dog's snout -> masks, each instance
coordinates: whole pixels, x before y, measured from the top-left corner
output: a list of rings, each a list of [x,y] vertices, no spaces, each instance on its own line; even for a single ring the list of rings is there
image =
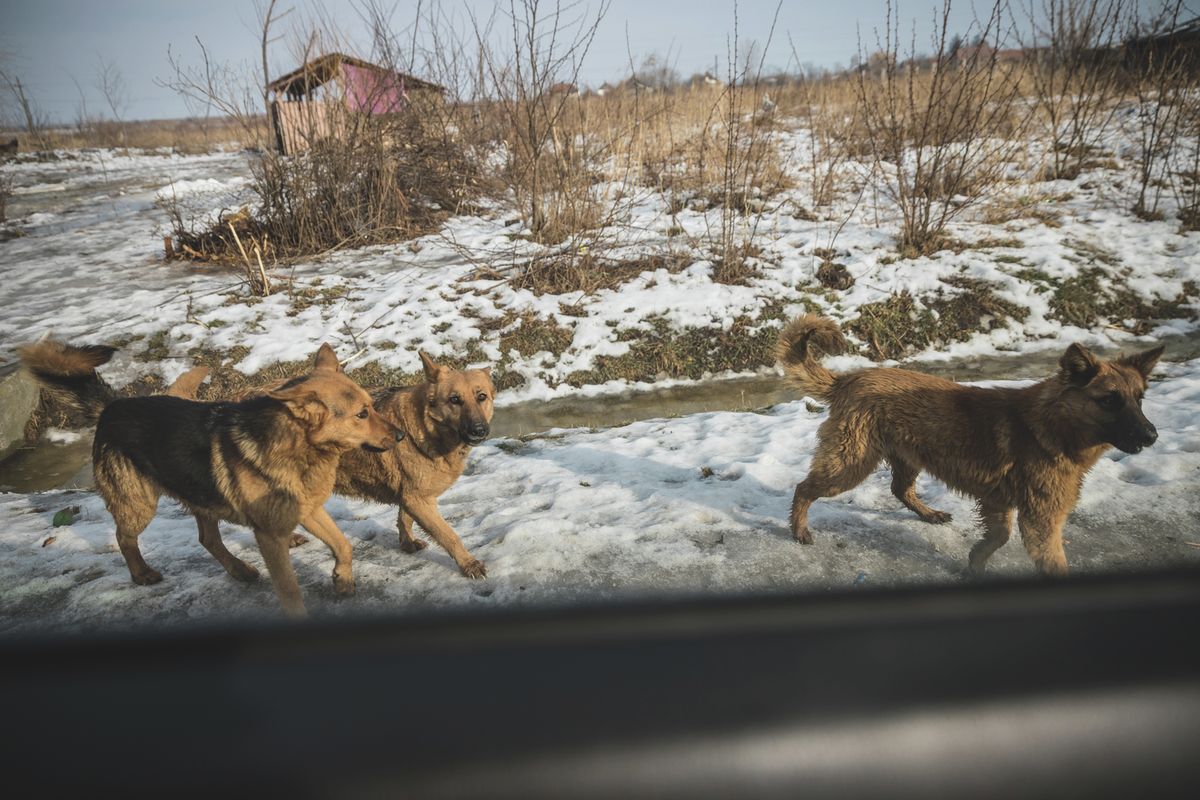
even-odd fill
[[[1158,436],[1157,431],[1154,425],[1148,422],[1143,433],[1144,438],[1147,446],[1151,445],[1157,440]]]
[[[486,437],[490,430],[488,423],[477,423],[470,428],[470,432],[473,436],[482,437]]]

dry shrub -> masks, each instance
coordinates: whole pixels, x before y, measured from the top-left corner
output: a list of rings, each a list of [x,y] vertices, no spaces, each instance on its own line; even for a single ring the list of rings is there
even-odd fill
[[[968,47],[951,41],[948,34],[950,3],[945,1],[935,34],[933,54],[921,60],[911,50],[902,62],[897,27],[889,2],[885,40],[859,71],[857,87],[873,163],[885,194],[895,203],[903,218],[897,243],[903,253],[929,253],[943,241],[947,225],[967,208],[984,198],[990,189],[999,184],[1023,143],[1018,136],[1004,137],[1021,129],[1017,66],[999,60],[998,54],[1003,44],[1001,18],[1003,7],[998,1],[978,29],[978,45]]]
[[[844,78],[825,78],[818,80],[806,80],[801,83],[797,99],[811,135],[807,166],[810,196],[815,207],[828,206],[835,198],[843,165],[849,159],[869,154],[871,150],[862,119],[853,82]]]
[[[256,246],[266,260],[310,255],[336,249],[404,240],[434,229],[440,221],[476,195],[474,160],[467,158],[461,145],[429,127],[430,113],[415,106],[397,114],[373,117],[345,115],[342,135],[315,141],[310,149],[291,157],[267,152],[252,164],[251,188],[258,197],[253,210],[221,218],[211,229],[196,232],[186,226],[178,213],[173,213],[173,232],[182,256],[242,264]]]
[[[1143,26],[1135,9],[1126,38],[1153,36],[1157,40],[1155,45],[1142,48],[1131,46],[1125,56],[1122,73],[1123,82],[1136,103],[1136,113],[1124,115],[1123,122],[1124,131],[1136,142],[1137,194],[1130,210],[1139,217],[1149,220],[1162,218],[1159,206],[1163,194],[1172,182],[1171,167],[1173,158],[1184,150],[1184,140],[1187,135],[1189,110],[1195,105],[1198,73],[1187,45],[1176,33],[1184,10],[1183,0],[1169,0],[1160,15]]]
[[[8,199],[12,194],[12,180],[10,176],[4,174],[0,174],[0,223],[7,222],[6,212]]]
[[[1036,120],[1041,126],[1041,140],[1047,144],[1041,178],[1045,180],[1074,179],[1083,171],[1094,166],[1100,143],[1118,106],[1121,92],[1119,62],[1113,55],[1128,24],[1127,16],[1132,4],[1129,0],[1043,0],[1040,10],[1028,7],[1028,26],[1036,31],[1032,41],[1023,43],[1030,54],[1026,75]]]
[[[1175,168],[1171,173],[1171,184],[1178,208],[1178,217],[1184,230],[1200,230],[1200,104],[1194,104],[1184,109],[1180,126],[1179,149],[1175,156]]]

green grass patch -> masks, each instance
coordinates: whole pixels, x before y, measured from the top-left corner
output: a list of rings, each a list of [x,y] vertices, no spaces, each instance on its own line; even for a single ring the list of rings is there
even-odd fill
[[[1125,326],[1134,333],[1143,333],[1151,328],[1150,321],[1158,319],[1195,319],[1196,313],[1190,305],[1200,293],[1196,284],[1190,281],[1184,283],[1182,291],[1174,298],[1148,300],[1132,290],[1122,278],[1110,275],[1098,267],[1082,270],[1079,275],[1061,281],[1050,300],[1051,317],[1061,322],[1083,328],[1092,328],[1104,323],[1120,325],[1132,320],[1132,325]]]
[[[875,359],[898,359],[909,353],[955,341],[967,341],[973,334],[1002,327],[1010,319],[1020,321],[1028,315],[1028,310],[1001,298],[994,291],[995,285],[985,281],[962,277],[953,277],[943,281],[961,291],[953,293],[941,293],[924,297],[920,303],[907,291],[892,295],[885,300],[861,306],[859,317],[846,325],[846,329],[867,344],[870,356]]]
[[[650,330],[626,329],[619,332],[618,339],[630,342],[629,352],[619,356],[598,356],[592,369],[572,372],[565,381],[575,387],[614,380],[647,381],[660,377],[697,379],[708,373],[754,369],[775,364],[774,350],[779,328],[766,323],[785,320],[782,302],[773,302],[756,316],[744,315],[738,317],[728,329],[697,327],[675,330],[661,316],[650,319]]]

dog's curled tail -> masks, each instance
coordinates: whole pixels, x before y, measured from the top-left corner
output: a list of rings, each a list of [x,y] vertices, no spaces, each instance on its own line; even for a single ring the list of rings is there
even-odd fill
[[[847,342],[833,320],[811,314],[806,314],[798,317],[785,326],[778,339],[776,354],[784,369],[786,379],[806,395],[825,400],[836,376],[817,360],[820,354],[839,354],[847,348]],[[821,351],[814,355],[814,349]]]
[[[52,340],[43,341],[18,347],[18,353],[23,364],[41,385],[69,405],[80,410],[89,422],[94,422],[106,406],[117,397],[114,389],[97,374],[96,368],[110,360],[116,348],[101,345],[75,346]]]

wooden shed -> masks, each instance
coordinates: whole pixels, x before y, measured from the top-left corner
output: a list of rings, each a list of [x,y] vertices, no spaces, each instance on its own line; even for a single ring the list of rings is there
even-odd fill
[[[344,135],[350,114],[377,115],[398,113],[407,109],[418,99],[440,100],[446,90],[442,86],[340,53],[330,53],[313,59],[270,82],[266,87],[272,94],[272,108],[279,152],[290,155],[304,150],[321,138]]]

